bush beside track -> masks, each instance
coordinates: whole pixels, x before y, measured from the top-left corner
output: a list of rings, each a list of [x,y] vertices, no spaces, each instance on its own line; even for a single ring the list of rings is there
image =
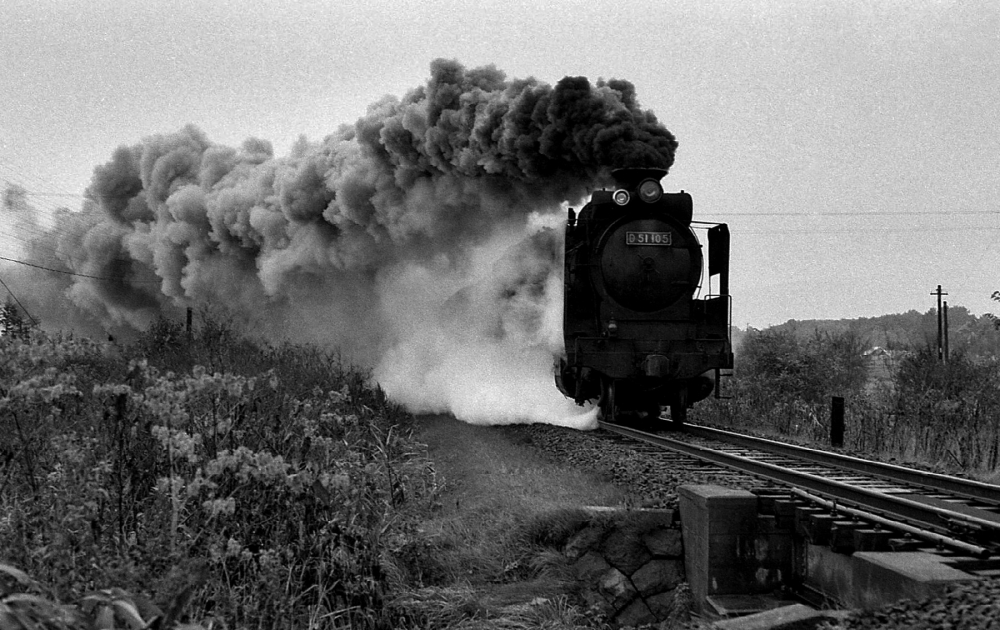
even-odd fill
[[[829,444],[831,396],[840,396],[846,401],[844,448],[871,458],[900,461],[953,474],[962,472],[993,483],[1000,477],[1000,361],[994,356],[977,356],[955,350],[944,364],[929,347],[903,348],[883,357],[864,357],[870,343],[853,332],[819,333],[803,336],[783,327],[747,332],[738,349],[734,378],[723,381],[728,401],[710,398],[691,409],[692,422],[813,444]]]
[[[180,327],[162,320],[135,344],[126,346],[32,332],[0,337],[0,511],[0,619],[2,628],[169,627],[181,621],[228,627],[393,627],[397,612],[384,604],[387,580],[380,560],[393,536],[407,529],[406,509],[431,503],[437,487],[409,442],[412,418],[368,385],[367,375],[343,363],[334,355],[296,346],[260,347],[210,321],[190,340]]]

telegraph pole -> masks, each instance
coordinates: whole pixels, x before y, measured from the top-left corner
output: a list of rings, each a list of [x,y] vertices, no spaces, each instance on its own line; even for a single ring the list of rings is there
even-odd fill
[[[937,291],[930,293],[937,296],[937,322],[938,326],[937,345],[938,362],[944,362],[945,358],[944,354],[943,333],[943,322],[942,297],[949,294],[942,291],[941,285],[937,285]]]
[[[943,351],[944,363],[948,364],[949,358],[949,336],[948,313],[948,302],[944,300],[943,307]]]

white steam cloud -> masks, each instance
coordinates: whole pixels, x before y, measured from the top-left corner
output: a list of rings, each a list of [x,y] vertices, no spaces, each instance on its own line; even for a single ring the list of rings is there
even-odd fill
[[[590,429],[596,422],[596,410],[583,410],[557,392],[553,382],[553,358],[562,352],[562,282],[560,263],[563,212],[542,217],[534,214],[524,232],[503,233],[479,247],[464,268],[455,269],[448,265],[408,265],[381,285],[382,307],[397,341],[384,355],[374,373],[389,395],[417,412],[449,412],[468,422],[489,424],[523,422],[543,422]]]

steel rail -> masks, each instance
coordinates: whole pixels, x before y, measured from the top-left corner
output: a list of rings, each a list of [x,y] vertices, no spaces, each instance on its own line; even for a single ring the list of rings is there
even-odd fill
[[[812,494],[800,489],[791,489],[794,495],[810,503],[815,504],[835,512],[841,512],[868,522],[875,523],[888,529],[894,530],[942,547],[947,547],[983,559],[990,558],[991,550],[981,546],[972,544],[950,537],[925,530],[866,511],[848,507]]]
[[[897,482],[945,492],[954,495],[1000,505],[1000,486],[931,472],[920,471],[892,464],[877,462],[842,454],[788,444],[772,440],[739,434],[728,431],[696,425],[685,424],[687,434],[721,440],[735,445],[765,450],[769,452],[807,460],[884,478]]]
[[[601,428],[641,441],[684,453],[694,457],[739,470],[786,485],[810,490],[821,495],[908,521],[939,532],[950,532],[956,522],[1000,534],[1000,522],[993,521],[955,512],[908,499],[871,490],[809,473],[798,471],[732,454],[648,433],[627,427],[600,422]]]

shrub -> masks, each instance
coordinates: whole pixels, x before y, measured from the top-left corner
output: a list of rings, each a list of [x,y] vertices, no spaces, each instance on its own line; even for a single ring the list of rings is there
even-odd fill
[[[845,447],[886,457],[920,461],[937,466],[987,474],[1000,468],[1000,360],[975,358],[956,350],[946,363],[939,362],[936,351],[928,347],[899,353],[886,378],[869,381],[861,340],[850,333],[814,335],[802,341],[788,330],[750,331],[739,350],[735,375],[729,389],[732,398],[727,401],[710,400],[695,409],[695,416],[727,426],[755,429],[825,443],[829,440],[829,400],[834,395],[845,397]]]
[[[708,416],[725,425],[740,425],[787,435],[814,438],[828,435],[829,404],[832,396],[856,396],[862,391],[867,378],[867,365],[863,356],[864,345],[861,339],[849,332],[833,334],[816,332],[813,336],[802,340],[789,330],[750,330],[738,349],[734,379],[727,385],[732,399],[724,402],[711,400],[695,409],[695,418]]]
[[[344,365],[336,355],[294,346],[258,346],[230,334],[222,325],[207,326],[193,339],[165,320],[134,345],[125,347],[33,333],[24,339],[0,337],[0,428],[8,438],[0,448],[0,545],[7,564],[49,586],[48,602],[73,601],[79,614],[126,614],[137,596],[160,602],[176,622],[185,619],[237,627],[331,626],[392,627],[392,608],[383,606],[386,584],[381,561],[386,538],[403,525],[400,509],[430,498],[426,470],[409,445],[409,416],[387,401],[365,373]]]
[[[974,361],[961,354],[953,353],[946,364],[941,362],[929,347],[906,357],[901,361],[894,380],[892,427],[892,446],[894,451],[910,456],[919,455],[921,459],[953,465],[965,470],[995,470],[1000,463],[1000,364],[996,361]]]

